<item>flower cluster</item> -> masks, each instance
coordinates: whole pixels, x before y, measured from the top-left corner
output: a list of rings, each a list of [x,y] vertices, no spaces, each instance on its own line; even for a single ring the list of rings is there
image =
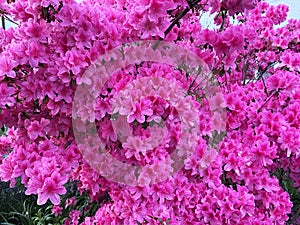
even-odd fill
[[[54,205],[52,213],[58,217],[65,207],[76,205],[74,199],[69,199],[65,205],[60,205],[62,196],[67,192],[65,186],[68,181],[76,182],[80,194],[87,193],[92,201],[98,206],[94,214],[86,215],[81,208],[71,211],[65,224],[198,224],[285,224],[291,214],[296,224],[300,217],[292,210],[293,204],[282,182],[278,177],[279,172],[300,191],[300,71],[300,20],[290,19],[285,26],[277,26],[286,20],[288,7],[284,5],[272,6],[263,1],[255,0],[164,1],[160,0],[99,0],[89,0],[79,3],[74,0],[28,0],[0,1],[0,11],[20,23],[16,28],[0,29],[0,124],[1,128],[0,147],[0,179],[14,185],[19,176],[27,194],[37,194],[39,206],[49,201]],[[134,54],[142,59],[149,51],[131,52],[128,42],[137,45],[140,40],[155,41],[159,44],[162,38],[193,53],[205,63],[210,71],[193,71],[186,65],[169,65],[165,62],[141,61],[125,65],[117,71],[107,68],[112,73],[108,79],[102,74],[92,77],[84,76],[86,71],[97,71],[97,63],[106,63],[97,59],[121,45],[121,54]],[[74,107],[74,99],[79,86],[93,89],[94,101],[85,96],[80,100],[87,103]],[[198,21],[202,11],[215,13],[215,28],[203,28]],[[112,169],[111,165],[127,165],[128,170]],[[105,61],[122,64],[112,57]],[[180,52],[172,52],[173,56],[181,57]],[[78,115],[81,120],[73,120]]]

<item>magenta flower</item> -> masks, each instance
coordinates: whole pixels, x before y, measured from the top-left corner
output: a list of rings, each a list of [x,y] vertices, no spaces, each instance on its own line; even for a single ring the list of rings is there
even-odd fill
[[[50,124],[50,120],[42,118],[40,122],[36,121],[30,122],[30,125],[28,127],[28,135],[30,138],[30,139],[34,140],[38,137],[40,136],[41,137],[45,136],[47,130],[47,126]],[[29,124],[29,121],[26,122]]]
[[[229,14],[232,15],[237,12],[244,12],[245,8],[246,9],[250,10],[255,8],[255,4],[253,0],[223,0],[223,4],[225,8],[229,9]]]
[[[52,214],[55,214],[53,215],[58,216],[62,214],[62,212],[63,208],[58,205],[54,205],[52,209]]]
[[[15,103],[15,100],[13,96],[12,96],[15,92],[15,88],[11,87],[10,87],[5,83],[1,83],[0,86],[0,106],[2,109],[6,105],[10,107]]]
[[[16,77],[16,74],[14,70],[12,69],[16,66],[16,62],[13,60],[7,55],[1,54],[0,59],[0,77],[3,77],[5,75],[9,77],[14,78]]]
[[[151,109],[152,105],[152,103],[150,100],[146,99],[144,99],[137,103],[135,103],[130,114],[129,113],[127,121],[130,123],[131,123],[135,120],[136,120],[140,123],[146,122],[145,121],[145,116],[150,116],[153,114],[153,110]]]
[[[65,206],[66,208],[70,206],[74,206],[76,203],[76,198],[74,197],[70,198],[69,197],[66,201]]]
[[[54,204],[56,204],[56,205],[60,203],[60,199],[59,195],[62,195],[66,193],[66,190],[64,186],[62,185],[66,183],[68,178],[66,177],[61,177],[60,173],[56,171],[54,171],[51,176],[52,177],[47,177],[44,182],[42,187],[38,190],[38,202],[37,200],[38,205],[42,205],[46,203],[48,199]]]

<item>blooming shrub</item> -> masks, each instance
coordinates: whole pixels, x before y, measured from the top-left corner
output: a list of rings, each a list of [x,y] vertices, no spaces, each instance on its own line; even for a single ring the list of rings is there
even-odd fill
[[[299,221],[299,213],[292,211],[293,204],[282,179],[287,179],[291,187],[300,190],[300,112],[299,52],[300,42],[300,20],[291,19],[284,25],[276,27],[287,19],[288,6],[283,5],[273,6],[261,0],[158,1],[88,0],[81,3],[71,0],[56,1],[17,0],[8,2],[0,1],[0,11],[4,19],[10,17],[19,24],[16,28],[0,29],[0,122],[6,134],[0,137],[0,179],[14,186],[17,178],[21,177],[21,183],[25,186],[27,195],[34,194],[38,196],[37,203],[42,206],[49,200],[54,206],[51,213],[60,217],[65,207],[75,207],[63,224],[282,224]],[[206,82],[196,79],[185,65],[169,65],[163,62],[143,61],[132,63],[113,73],[103,84],[93,105],[81,107],[77,114],[83,120],[76,125],[79,131],[74,129],[74,96],[79,85],[88,85],[94,82],[84,75],[99,57],[122,45],[127,54],[139,54],[126,49],[127,44],[143,41],[155,41],[159,44],[162,40],[181,47],[197,55],[211,72],[207,81],[216,83],[220,91],[216,95],[208,96]],[[153,169],[139,175],[139,184],[134,183],[135,174],[125,177],[120,169],[118,179],[126,180],[126,184],[109,178],[105,173],[112,175],[107,161],[98,166],[93,164],[98,148],[93,152],[83,152],[75,137],[77,132],[85,133],[90,121],[95,123],[102,148],[116,160],[128,165],[144,167],[154,165]],[[61,198],[67,193],[66,186],[68,181],[75,182],[78,190],[82,195],[86,194],[97,209],[86,212],[75,199],[69,199],[62,204]],[[199,17],[203,11],[215,13],[215,28],[210,29],[200,26]],[[155,173],[166,175],[175,168],[171,166],[182,161],[184,165],[171,176],[153,183]],[[193,153],[187,158],[169,158],[177,150],[177,146],[183,146]],[[178,87],[185,91],[186,97],[171,105],[171,98],[179,96]],[[188,139],[183,139],[185,130],[183,124],[189,124],[193,127]],[[97,143],[95,139],[87,136],[85,140],[93,146]],[[164,160],[169,163],[167,167],[154,166]],[[225,119],[217,109],[226,111]],[[141,57],[148,52],[139,52]]]

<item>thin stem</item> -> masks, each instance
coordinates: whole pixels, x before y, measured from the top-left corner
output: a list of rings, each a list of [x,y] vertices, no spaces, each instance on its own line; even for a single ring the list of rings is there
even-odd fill
[[[226,19],[227,11],[223,12],[225,11],[221,11],[222,18],[222,22],[221,27],[220,26],[219,32],[223,31],[225,25]]]
[[[278,91],[274,91],[265,101],[259,108],[257,111],[258,113],[261,112],[262,108],[267,104],[274,95],[279,93],[279,89]]]
[[[188,6],[181,12],[176,17],[171,24],[166,30],[164,33],[165,37],[169,34],[176,24],[178,24],[179,21],[192,9],[202,0],[194,0],[194,1],[189,3],[188,1]],[[155,44],[153,47],[153,48],[155,51],[160,43],[164,38],[160,38]]]
[[[190,5],[186,7],[174,20],[164,33],[166,38],[167,35],[179,21],[180,20],[192,9],[202,0],[196,0],[192,2],[189,2],[188,0],[188,5]]]
[[[6,29],[5,24],[5,19],[3,15],[2,16],[1,18],[2,22],[2,28],[5,30]]]
[[[186,7],[174,20],[164,33],[166,38],[167,35],[179,21],[181,19],[190,11],[190,7]]]
[[[5,19],[12,23],[16,25],[20,25],[19,24],[8,17],[9,16],[4,15]]]

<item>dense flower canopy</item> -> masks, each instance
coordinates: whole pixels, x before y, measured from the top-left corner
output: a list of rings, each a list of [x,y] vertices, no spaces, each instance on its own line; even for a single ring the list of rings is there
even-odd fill
[[[2,128],[7,130],[6,135],[0,137],[0,179],[14,185],[19,176],[27,194],[38,194],[38,204],[45,204],[49,199],[55,206],[52,211],[57,215],[61,212],[60,197],[66,193],[65,183],[76,180],[79,193],[87,192],[93,202],[99,202],[96,214],[81,218],[82,224],[279,224],[285,224],[292,209],[292,203],[289,195],[282,187],[275,175],[277,171],[283,171],[296,188],[300,188],[300,20],[291,19],[283,26],[278,26],[287,19],[288,6],[283,5],[273,6],[261,0],[196,0],[192,1],[174,0],[167,1],[157,0],[87,0],[80,3],[72,0],[26,0],[0,1],[0,13],[19,23],[16,28],[0,29],[0,123]],[[86,122],[91,114],[104,149],[116,159],[125,163],[142,166],[153,164],[165,159],[182,143],[188,148],[193,140],[197,140],[192,156],[184,161],[184,166],[170,177],[160,182],[147,185],[127,185],[113,181],[99,173],[84,156],[75,139],[72,117],[73,101],[77,86],[91,81],[82,79],[85,72],[99,57],[113,49],[129,43],[152,40],[169,42],[196,54],[209,68],[211,80],[221,89],[220,93],[210,98],[205,95],[203,83],[191,76],[190,71],[182,65],[175,66],[157,62],[136,62],[113,73],[100,90],[96,103],[90,107],[83,107],[79,113]],[[142,78],[162,78],[166,82],[157,84],[161,89],[161,95],[137,98],[137,94],[152,93]],[[179,142],[183,132],[182,124],[190,122],[196,117],[199,132],[193,132],[188,142]],[[213,13],[215,26],[210,29],[201,26],[199,18],[203,12]],[[178,94],[175,90],[178,85],[185,91],[186,98],[174,106],[167,97]],[[78,224],[82,212],[74,210],[64,224]],[[211,114],[216,107],[226,110],[226,118]],[[112,122],[117,113],[119,117],[116,133]],[[149,182],[149,174],[142,174],[143,182]],[[214,137],[224,135],[222,139],[214,143]],[[184,119],[180,119],[180,112],[186,112]],[[166,170],[158,165],[157,172]],[[104,196],[109,196],[107,201],[103,201]],[[108,166],[103,163],[102,171]],[[222,120],[226,129],[222,129]]]

